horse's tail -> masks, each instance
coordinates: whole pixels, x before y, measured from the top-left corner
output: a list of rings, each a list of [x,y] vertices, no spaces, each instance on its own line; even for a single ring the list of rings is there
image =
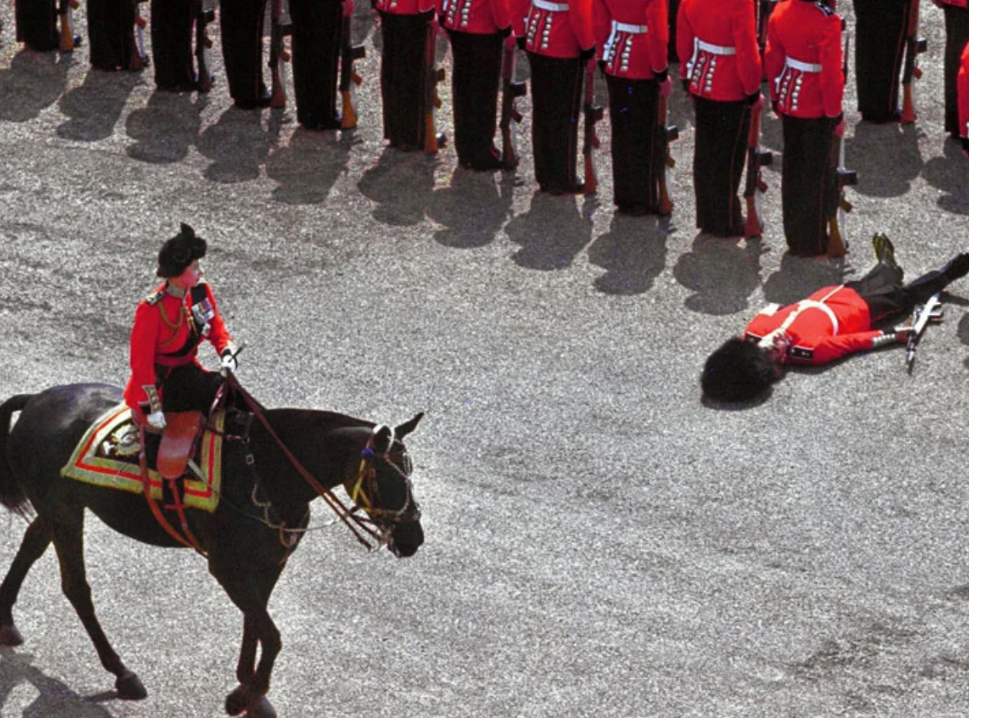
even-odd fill
[[[25,394],[12,397],[0,406],[0,503],[10,510],[23,515],[28,513],[28,499],[19,479],[12,470],[7,452],[7,445],[12,414],[23,409],[34,396]]]

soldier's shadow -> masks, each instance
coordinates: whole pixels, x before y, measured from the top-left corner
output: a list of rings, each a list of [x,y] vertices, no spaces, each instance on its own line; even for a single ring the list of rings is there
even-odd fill
[[[858,183],[854,189],[861,195],[882,198],[903,196],[909,192],[913,181],[921,174],[924,164],[919,150],[917,126],[902,126],[892,123],[878,125],[860,121],[854,128],[854,136],[845,140],[845,167],[858,170]]]
[[[22,718],[111,718],[111,714],[97,703],[117,698],[115,692],[86,697],[80,696],[63,683],[46,675],[32,664],[33,656],[29,654],[19,654],[8,648],[2,648],[0,652],[0,709],[5,716],[13,716],[16,708]]]
[[[653,287],[655,278],[665,270],[667,253],[667,236],[668,218],[633,217],[615,213],[607,232],[598,236],[590,245],[587,256],[591,263],[604,269],[606,273],[594,279],[594,287],[605,294],[632,295],[644,293]]]
[[[448,187],[431,192],[427,214],[444,228],[434,232],[434,240],[445,246],[463,249],[471,249],[487,245],[493,241],[498,231],[506,221],[510,210],[515,179],[512,173],[501,173],[499,182],[497,173],[468,171],[458,166],[454,170]]]
[[[230,106],[214,124],[210,126],[198,137],[197,146],[200,153],[212,161],[203,174],[207,180],[223,184],[232,184],[257,179],[260,175],[260,168],[268,156],[271,142],[262,125],[262,116],[258,110],[242,110]]]
[[[403,152],[393,149],[385,149],[376,165],[366,171],[357,185],[362,194],[376,203],[372,213],[379,222],[394,226],[412,226],[426,219],[426,208],[430,202],[430,195],[433,189],[436,160],[419,152]]]
[[[145,107],[132,111],[126,121],[126,134],[136,142],[127,147],[126,152],[132,158],[146,163],[159,164],[178,162],[186,158],[190,148],[197,140],[201,125],[201,114],[207,102],[206,97],[192,93],[176,93],[156,91],[150,97]]]
[[[832,260],[804,258],[787,253],[782,258],[779,269],[771,274],[763,285],[763,292],[766,300],[770,303],[785,305],[797,302],[824,287],[842,283],[848,280],[854,271],[849,261],[850,253],[845,260]]]
[[[0,121],[15,122],[26,122],[38,117],[44,109],[54,104],[65,90],[71,55],[54,52],[41,53],[26,49],[22,49],[13,56],[9,68],[0,69]],[[12,28],[8,30],[12,35]]]
[[[69,118],[55,130],[60,137],[71,140],[87,142],[97,141],[111,136],[121,116],[132,91],[143,80],[138,73],[123,72],[111,73],[95,70],[90,68],[81,85],[66,92],[59,102],[60,110]]]
[[[761,257],[768,249],[760,239],[746,241],[736,238],[723,238],[711,236],[701,232],[693,241],[690,251],[681,255],[673,269],[674,276],[681,285],[693,292],[683,303],[690,311],[717,316],[742,312],[748,308],[748,299],[760,285]]]
[[[961,147],[949,139],[944,142],[943,157],[934,157],[925,164],[923,175],[926,181],[941,192],[937,202],[938,206],[945,211],[962,215],[969,215],[969,160],[963,152]]]
[[[524,268],[547,271],[563,269],[569,267],[576,255],[590,244],[593,225],[592,219],[593,199],[585,198],[582,209],[578,209],[576,197],[572,195],[552,196],[543,192],[535,192],[532,197],[529,209],[526,213],[517,216],[506,226],[505,231],[511,240],[521,247],[511,256],[514,262]]]
[[[266,161],[266,174],[280,185],[273,192],[273,198],[281,202],[294,205],[317,204],[325,200],[339,177],[346,168],[352,145],[358,141],[352,133],[343,133],[339,131],[313,131],[298,127],[291,137],[288,144],[272,151]]]

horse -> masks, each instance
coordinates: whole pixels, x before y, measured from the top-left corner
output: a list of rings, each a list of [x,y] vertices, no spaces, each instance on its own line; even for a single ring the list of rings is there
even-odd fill
[[[423,413],[393,428],[333,412],[285,408],[264,410],[230,376],[225,382],[247,399],[245,411],[238,400],[226,411],[235,415],[223,431],[222,478],[219,502],[213,513],[192,509],[182,513],[212,574],[243,615],[242,643],[236,669],[237,687],[226,696],[225,711],[233,716],[245,713],[251,718],[275,718],[276,713],[266,696],[282,637],[267,610],[268,599],[286,563],[310,523],[310,502],[323,495],[337,512],[341,501],[329,488],[343,485],[356,505],[339,514],[366,545],[370,544],[357,533],[360,526],[398,557],[411,557],[425,540],[410,478],[412,463],[402,439],[415,429]],[[53,542],[57,553],[64,592],[86,629],[103,667],[114,675],[118,698],[136,700],[147,698],[146,688],[115,652],[96,617],[83,556],[83,518],[86,507],[119,534],[159,547],[187,547],[175,529],[166,530],[153,515],[161,511],[140,494],[99,487],[64,477],[61,472],[90,426],[121,402],[122,390],[106,384],[75,384],[52,387],[39,393],[13,396],[0,406],[0,504],[30,520],[21,545],[0,587],[0,645],[17,646],[24,640],[14,623],[12,610],[29,569]],[[12,415],[19,411],[19,417],[11,430]]]

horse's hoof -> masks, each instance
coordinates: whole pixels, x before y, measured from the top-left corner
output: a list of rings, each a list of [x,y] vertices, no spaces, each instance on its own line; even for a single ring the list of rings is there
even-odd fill
[[[264,696],[262,696],[253,707],[248,710],[246,714],[247,718],[277,718],[277,713],[268,699]]]
[[[22,645],[24,640],[18,629],[12,624],[0,626],[0,645],[11,647]]]
[[[115,685],[118,693],[119,698],[127,700],[141,700],[147,698],[148,694],[143,684],[136,674],[128,672],[118,677]]]

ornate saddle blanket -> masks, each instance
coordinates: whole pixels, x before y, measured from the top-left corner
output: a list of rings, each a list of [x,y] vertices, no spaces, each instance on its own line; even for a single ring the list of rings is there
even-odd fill
[[[107,412],[94,423],[80,441],[62,472],[62,476],[98,486],[140,494],[144,491],[139,459],[139,433],[130,416],[130,409],[123,402]],[[206,428],[203,433],[194,460],[201,470],[204,480],[196,477],[184,479],[184,507],[214,512],[218,505],[221,482],[222,450],[223,445],[220,433],[224,430],[225,409],[212,414],[209,424],[216,431]],[[152,498],[159,501],[162,497],[162,478],[154,468],[148,467]]]

